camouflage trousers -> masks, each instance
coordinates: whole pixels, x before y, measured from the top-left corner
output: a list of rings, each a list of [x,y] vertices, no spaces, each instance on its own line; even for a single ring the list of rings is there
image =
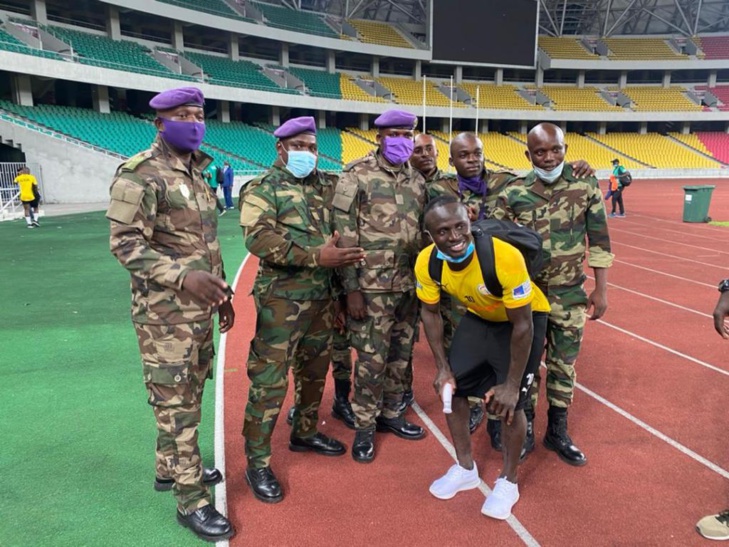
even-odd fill
[[[295,408],[292,434],[302,438],[314,435],[317,431],[318,412],[324,388],[330,357],[334,315],[334,305],[332,300],[312,301],[292,300],[269,296],[255,299],[257,313],[256,332],[250,346],[247,368],[250,385],[243,430],[248,467],[261,468],[271,465],[271,437],[288,388],[288,372],[291,367],[296,383],[301,387],[295,390]]]
[[[374,428],[377,416],[381,414],[386,418],[396,418],[399,414],[403,391],[403,378],[410,359],[417,320],[418,302],[414,291],[401,293],[379,293],[363,292],[368,317],[362,321],[349,318],[348,325],[351,335],[352,346],[357,350],[357,360],[355,364],[354,396],[352,402],[352,407],[356,417],[356,426],[357,430]]]
[[[205,380],[212,375],[212,362],[214,354],[213,337],[213,321],[169,325],[134,324],[143,364],[143,374],[148,396],[148,403],[152,405],[157,424],[156,477],[174,479],[173,491],[181,510],[191,512],[212,502],[209,491],[202,481],[203,468],[198,443],[198,428],[201,418],[201,402]]]
[[[335,329],[333,336],[331,361],[332,365],[332,377],[336,380],[344,380],[351,381],[353,369],[351,349],[351,344],[349,331],[345,328],[344,334]]]
[[[574,368],[580,349],[586,318],[587,295],[581,286],[565,288],[549,289],[548,296],[551,307],[548,322],[546,341],[546,392],[549,405],[562,408],[568,408],[572,402],[576,374]],[[531,405],[535,410],[542,376],[538,370],[531,391]]]

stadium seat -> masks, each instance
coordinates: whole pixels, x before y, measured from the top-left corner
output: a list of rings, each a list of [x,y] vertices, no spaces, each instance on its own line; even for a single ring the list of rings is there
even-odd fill
[[[655,133],[642,135],[634,133],[609,133],[605,135],[590,133],[592,137],[616,150],[621,151],[621,161],[627,155],[656,168],[683,169],[704,168],[713,169],[721,167],[718,163],[697,153],[665,136]]]
[[[469,94],[473,101],[473,106],[475,106],[477,95],[477,88],[481,88],[478,94],[481,109],[489,108],[498,109],[523,110],[545,110],[542,106],[530,103],[518,94],[514,85],[504,85],[498,86],[494,84],[487,83],[461,82],[458,86]]]
[[[725,164],[729,164],[729,134],[722,132],[697,132],[696,135],[709,153],[718,160]]]
[[[695,103],[686,97],[684,88],[678,87],[663,88],[656,86],[629,86],[621,91],[633,101],[632,108],[637,111],[689,111],[702,110],[702,106]]]
[[[729,86],[720,86],[722,85],[711,88],[706,87],[708,86],[696,86],[696,90],[706,91],[710,91],[722,104],[717,105],[717,109],[720,111],[729,111]]]
[[[662,38],[608,38],[603,39],[610,51],[609,58],[612,60],[669,60],[673,61],[688,60],[691,58],[676,52],[668,45],[667,40]]]
[[[203,69],[210,83],[220,85],[286,93],[298,94],[298,90],[282,88],[265,76],[260,66],[252,62],[244,60],[234,61],[227,57],[190,52],[185,52],[184,56],[192,62]]]
[[[305,83],[308,93],[313,96],[337,99],[342,99],[342,94],[340,87],[340,75],[336,73],[329,73],[323,70],[317,70],[305,68],[289,66],[285,70]]]
[[[538,45],[551,59],[574,59],[595,60],[600,57],[590,52],[575,38],[559,37],[539,36],[538,41]]]
[[[61,56],[52,51],[48,51],[31,47],[20,41],[4,30],[0,28],[0,49],[16,53],[26,54],[57,60],[63,60]]]
[[[105,36],[54,26],[48,26],[44,29],[71,46],[78,62],[88,65],[143,74],[192,81],[196,81],[191,76],[174,73],[151,57],[147,48],[138,43],[127,40],[113,40]]]
[[[252,22],[256,21],[242,16],[227,5],[224,0],[160,0],[161,2],[172,5],[189,9],[195,11],[202,12],[223,17]]]
[[[354,81],[356,77],[344,73],[340,73],[340,87],[342,98],[348,100],[385,103],[390,102],[381,97],[374,96],[367,93],[357,85]]]
[[[708,36],[704,37],[695,37],[694,40],[704,53],[704,59],[708,60],[729,59],[729,36]]]
[[[574,86],[545,86],[539,90],[552,100],[552,107],[554,110],[567,111],[625,111],[622,107],[611,105],[601,97],[598,89],[593,87],[581,88]]]
[[[250,3],[263,14],[266,20],[265,24],[272,27],[322,36],[332,38],[339,38],[339,33],[334,31],[321,17],[313,13],[301,10],[293,10],[286,7],[279,7],[268,4],[254,2]]]
[[[388,77],[381,76],[377,80],[378,82],[393,92],[395,102],[402,104],[419,105],[423,105],[423,82],[408,78]],[[429,80],[425,84],[426,104],[429,106],[449,107],[451,102],[449,98],[437,88],[434,83]],[[454,108],[462,108],[468,106],[459,102],[454,98],[453,105]]]
[[[409,42],[391,25],[387,23],[358,19],[354,19],[347,21],[357,30],[360,40],[364,43],[378,44],[388,46],[413,49],[413,45]]]

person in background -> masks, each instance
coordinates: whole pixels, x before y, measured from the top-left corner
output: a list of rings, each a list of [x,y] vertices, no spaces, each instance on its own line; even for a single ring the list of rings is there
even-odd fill
[[[729,508],[717,514],[708,515],[699,520],[696,525],[697,532],[706,539],[715,540],[729,540]],[[723,339],[729,340],[729,326],[726,322],[726,319],[729,315],[729,279],[725,279],[720,282],[718,287],[721,294],[713,313],[714,328]]]
[[[30,169],[26,166],[18,169],[18,174],[14,180],[15,184],[19,185],[20,195],[20,199],[23,206],[25,220],[28,228],[33,228],[40,227],[38,220],[38,210],[40,199],[40,194],[38,190],[38,183],[35,177],[30,174]]]
[[[620,165],[619,159],[612,159],[613,171],[610,178],[610,190],[609,194],[612,199],[612,210],[610,216],[611,217],[625,218],[625,213],[623,201],[623,193],[624,187],[621,178],[626,175],[627,170],[624,166]],[[619,208],[619,214],[616,214],[616,208]]]
[[[219,199],[217,195],[218,184],[217,179],[217,172],[215,177],[212,175],[211,171],[217,171],[213,165],[212,165],[205,169],[202,174],[204,179],[213,191],[216,201],[216,207],[219,212],[219,215],[222,216],[226,211]]]
[[[226,209],[233,209],[234,207],[232,196],[232,192],[234,183],[234,172],[228,161],[226,160],[223,165],[223,189],[225,204]]]

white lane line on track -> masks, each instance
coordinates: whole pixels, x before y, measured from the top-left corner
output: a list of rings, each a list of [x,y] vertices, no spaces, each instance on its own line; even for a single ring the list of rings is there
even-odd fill
[[[713,316],[709,314],[690,308],[653,296],[608,282],[608,286],[618,290],[620,290],[634,294],[645,298],[689,312],[708,318],[713,318]],[[594,280],[593,276],[587,276],[588,279]]]
[[[691,223],[693,228],[699,229],[699,228],[708,233],[709,232],[727,235],[726,228],[717,227],[701,223]],[[638,214],[632,214],[631,216],[648,219],[652,222],[660,222],[667,223],[672,225],[676,225],[685,226],[686,223],[679,221],[674,221],[637,213]]]
[[[225,439],[224,416],[224,392],[225,356],[228,333],[223,333],[220,338],[216,363],[215,408],[214,441],[215,467],[225,475],[226,480],[215,486],[215,507],[222,515],[227,515],[227,487],[226,489],[227,473],[225,467]],[[236,292],[239,279],[250,254],[249,252],[244,258],[237,272],[232,286]],[[228,540],[216,542],[217,547],[229,547]]]
[[[677,245],[686,246],[696,250],[702,250],[711,252],[715,254],[720,254],[729,255],[729,252],[708,248],[700,247],[690,243],[685,243],[647,235],[636,232],[614,228],[610,227],[610,233],[616,232],[620,232],[629,234],[639,236],[644,239],[650,239],[659,241],[673,245]]]
[[[634,416],[591,390],[580,383],[576,383],[575,387],[622,416],[628,420],[671,446],[687,456],[728,480],[729,478],[729,472],[718,465],[705,458]]]
[[[691,356],[678,351],[657,342],[644,337],[633,332],[622,328],[607,322],[602,319],[595,321],[595,322],[647,343],[655,347],[682,358],[714,371],[729,377],[729,371],[727,371]]]
[[[638,250],[644,252],[655,254],[666,257],[687,262],[690,262],[702,265],[719,269],[726,270],[728,266],[722,266],[694,260],[687,258],[651,250],[636,246],[620,242],[613,242],[613,243]]]
[[[641,266],[617,259],[613,262],[623,264],[627,266],[632,267],[643,270],[673,278],[703,286],[712,288],[716,290],[717,284],[712,284],[706,283],[692,279],[667,273],[663,271],[653,269],[643,266]]]
[[[681,234],[684,235],[688,235],[692,237],[710,240],[717,243],[717,237],[714,235],[709,236],[692,233],[686,231],[676,230],[671,228],[657,227],[650,224],[643,224],[643,223],[627,221],[621,218],[620,224],[626,223],[627,224],[631,224],[637,227],[645,228],[649,228],[652,230],[658,230]],[[725,235],[729,236],[729,230],[727,230]]]
[[[414,401],[411,407],[452,458],[457,462],[455,449],[451,443],[443,433],[422,408]],[[520,522],[516,517],[512,514],[506,521],[524,543],[526,545],[530,547],[537,547],[540,545],[537,541]],[[482,481],[478,488],[486,497],[491,493],[491,489]]]

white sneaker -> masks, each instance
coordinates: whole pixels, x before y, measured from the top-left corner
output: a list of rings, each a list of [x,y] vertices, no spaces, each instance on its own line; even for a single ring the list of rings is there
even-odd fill
[[[492,493],[488,496],[481,509],[481,513],[487,516],[495,519],[504,520],[511,516],[511,511],[513,507],[519,499],[519,494],[518,485],[510,482],[504,478],[499,478],[496,482]]]
[[[474,463],[473,469],[469,470],[464,468],[457,464],[450,467],[446,474],[432,483],[429,489],[430,493],[437,498],[445,500],[453,498],[458,492],[477,488],[481,482],[475,462]]]

